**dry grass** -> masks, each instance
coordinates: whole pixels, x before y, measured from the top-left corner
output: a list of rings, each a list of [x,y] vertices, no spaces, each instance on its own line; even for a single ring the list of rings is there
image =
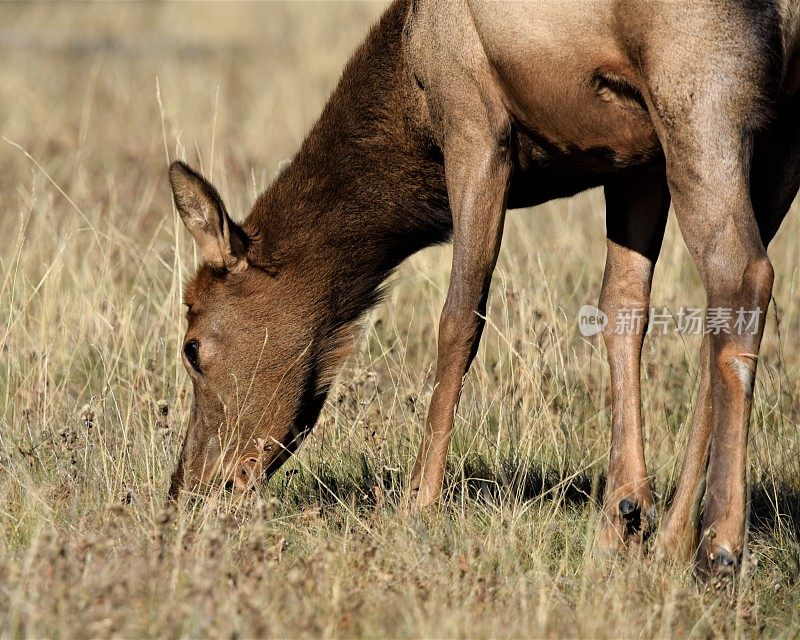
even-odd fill
[[[758,382],[751,445],[753,492],[751,559],[735,594],[699,590],[686,568],[657,566],[648,556],[601,569],[588,562],[609,434],[609,380],[601,342],[580,338],[574,318],[580,305],[597,300],[604,256],[602,195],[597,192],[512,215],[494,287],[488,332],[462,404],[444,507],[417,520],[402,517],[396,508],[419,438],[431,384],[435,326],[448,276],[448,249],[426,251],[401,268],[388,303],[369,316],[362,347],[340,379],[315,433],[297,458],[252,500],[236,503],[212,498],[171,516],[161,508],[187,414],[190,388],[177,353],[183,329],[180,288],[196,263],[192,247],[176,222],[164,174],[168,160],[183,155],[212,176],[239,218],[297,146],[322,105],[347,57],[381,7],[372,4],[158,5],[5,5],[0,33],[0,234],[0,633],[4,636],[580,636],[603,637],[742,636],[797,637],[800,632],[800,453],[798,257],[798,211],[789,218],[771,252],[779,273]],[[697,341],[672,334],[647,341],[644,401],[648,458],[662,500],[673,490],[696,381]],[[655,285],[655,305],[700,305],[704,296],[672,222]]]

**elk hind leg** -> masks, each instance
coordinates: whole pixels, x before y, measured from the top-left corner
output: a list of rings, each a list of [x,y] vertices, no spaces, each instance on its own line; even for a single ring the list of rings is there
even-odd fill
[[[596,532],[595,553],[599,556],[611,555],[630,542],[640,542],[654,519],[655,502],[646,469],[640,394],[640,368],[641,352],[649,314],[650,290],[654,266],[661,248],[670,200],[663,170],[640,172],[610,181],[605,188],[607,216],[607,250],[606,267],[600,299],[600,308],[609,320],[603,332],[610,370],[612,393],[612,427],[608,474],[602,511]]]

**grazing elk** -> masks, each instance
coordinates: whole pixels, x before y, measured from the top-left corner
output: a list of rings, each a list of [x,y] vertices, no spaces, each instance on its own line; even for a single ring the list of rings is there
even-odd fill
[[[611,318],[621,309],[646,310],[670,201],[705,288],[709,306],[761,312],[754,332],[709,334],[703,343],[701,388],[677,493],[660,533],[659,549],[682,558],[695,552],[700,570],[721,574],[734,572],[745,542],[746,445],[757,359],[774,273],[766,251],[800,186],[800,0],[583,0],[498,2],[477,0],[395,0],[354,55],[326,107],[293,161],[260,197],[242,225],[232,222],[217,191],[184,163],[173,163],[169,176],[177,208],[205,261],[185,291],[189,322],[182,353],[194,386],[194,409],[169,495],[214,482],[241,489],[276,470],[313,426],[362,315],[380,300],[383,281],[406,257],[427,246],[453,239],[451,282],[439,325],[437,369],[425,432],[410,482],[415,507],[422,508],[438,500],[462,381],[477,350],[507,208],[527,207],[603,185],[607,209],[607,262],[599,307]],[[642,519],[653,515],[654,501],[645,465],[640,404],[640,356],[645,327],[627,336],[605,330],[612,385],[612,429],[608,481],[595,547],[609,553],[641,539]],[[702,528],[696,521],[707,474]]]

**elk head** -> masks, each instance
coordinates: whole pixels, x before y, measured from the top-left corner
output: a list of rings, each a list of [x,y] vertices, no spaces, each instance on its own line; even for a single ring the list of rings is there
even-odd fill
[[[197,490],[217,484],[239,491],[249,487],[283,462],[315,422],[331,384],[327,373],[340,361],[336,329],[326,322],[325,277],[315,277],[307,262],[300,268],[280,268],[267,250],[256,220],[237,226],[229,216],[217,190],[200,175],[181,162],[171,165],[169,175],[175,204],[183,222],[197,244],[203,262],[184,291],[188,325],[182,347],[183,362],[193,384],[194,397],[190,420],[178,464],[171,480],[170,497],[175,498],[182,489]]]

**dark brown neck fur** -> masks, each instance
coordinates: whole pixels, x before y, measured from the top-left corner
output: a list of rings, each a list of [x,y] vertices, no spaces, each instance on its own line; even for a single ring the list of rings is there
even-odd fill
[[[381,284],[406,257],[427,246],[448,240],[452,227],[440,154],[426,132],[424,102],[407,69],[403,53],[402,36],[408,2],[399,0],[387,11],[345,68],[339,85],[292,163],[257,201],[244,227],[250,234],[257,232],[264,260],[278,269],[301,270],[324,285],[326,292],[319,301],[320,330],[329,332],[351,324],[380,299]]]

